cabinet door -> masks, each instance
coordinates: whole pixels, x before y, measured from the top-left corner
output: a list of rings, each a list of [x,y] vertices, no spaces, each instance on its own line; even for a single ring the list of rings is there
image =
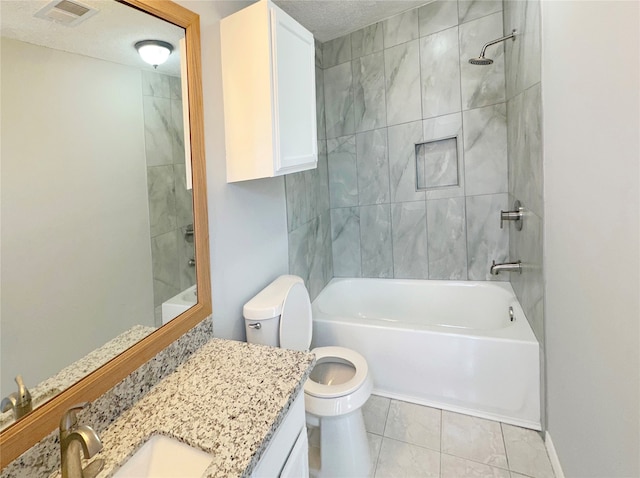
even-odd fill
[[[297,440],[284,466],[280,475],[280,478],[294,478],[307,477],[309,476],[308,455],[308,444],[306,428],[303,428],[299,435]]]
[[[315,52],[313,35],[302,27],[278,7],[270,5],[272,69],[273,79],[274,150],[275,148],[274,163],[275,174],[278,175],[315,168],[317,161],[315,77]]]

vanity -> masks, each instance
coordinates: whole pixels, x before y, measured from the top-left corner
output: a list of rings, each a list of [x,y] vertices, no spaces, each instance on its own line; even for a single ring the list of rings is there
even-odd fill
[[[273,477],[286,475],[281,473],[295,457],[290,454],[299,439],[306,444],[303,385],[316,359],[310,354],[213,338],[198,350],[173,373],[159,383],[99,435],[104,448],[94,459],[104,459],[105,465],[98,477],[110,477],[153,435],[168,436],[210,454],[212,460],[203,477],[238,476]],[[307,447],[299,446],[306,462]],[[288,476],[301,476],[301,473],[292,471]]]

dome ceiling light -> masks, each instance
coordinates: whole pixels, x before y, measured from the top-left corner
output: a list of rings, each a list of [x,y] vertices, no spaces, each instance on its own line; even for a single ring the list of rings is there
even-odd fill
[[[169,56],[173,50],[173,46],[169,43],[158,40],[146,40],[135,43],[135,47],[143,60],[155,68],[167,61]]]

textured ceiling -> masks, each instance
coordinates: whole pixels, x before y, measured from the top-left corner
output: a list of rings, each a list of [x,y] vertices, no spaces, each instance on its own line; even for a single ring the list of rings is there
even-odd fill
[[[357,0],[346,1],[332,0],[325,1],[311,0],[275,0],[275,3],[314,34],[315,38],[322,42],[336,38],[418,6],[428,3],[434,0],[421,0],[417,1],[395,0],[379,1]]]
[[[141,60],[134,48],[136,42],[147,39],[156,39],[170,42],[176,48],[166,64],[158,66],[158,72],[176,76],[180,75],[178,40],[184,36],[183,29],[111,0],[77,0],[82,3],[100,11],[85,22],[72,27],[65,26],[54,22],[34,17],[35,13],[48,4],[49,0],[0,0],[0,35],[30,43],[141,68],[152,69]],[[357,0],[346,1],[338,0],[275,0],[275,3],[314,34],[315,38],[322,42],[328,41],[432,0],[420,0],[416,1],[396,0],[379,1]],[[242,8],[252,2],[242,1],[224,1],[224,10],[232,12]]]

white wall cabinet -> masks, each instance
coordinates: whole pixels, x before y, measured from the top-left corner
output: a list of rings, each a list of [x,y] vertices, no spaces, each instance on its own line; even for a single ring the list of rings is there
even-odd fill
[[[276,176],[315,168],[317,164],[315,77],[315,51],[313,35],[269,0],[262,0],[221,20],[221,42],[227,176],[227,182],[232,182]]]

